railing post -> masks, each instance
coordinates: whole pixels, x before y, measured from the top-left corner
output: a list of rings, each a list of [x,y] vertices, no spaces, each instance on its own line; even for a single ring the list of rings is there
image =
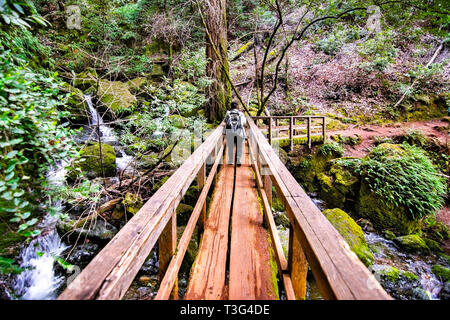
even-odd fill
[[[171,259],[176,251],[177,241],[177,232],[176,213],[176,209],[173,209],[172,217],[170,219],[161,234],[158,240],[159,264],[159,272],[160,282],[163,279]],[[171,298],[178,301],[178,281],[176,280],[172,290]]]
[[[324,115],[323,120],[323,129],[322,127],[323,141],[325,144],[326,140],[326,118]]]
[[[306,296],[307,270],[308,272],[307,261],[305,255],[302,248],[298,237],[295,233],[294,228],[290,224],[289,237],[288,269],[291,278],[293,289],[297,300],[304,300]]]
[[[264,190],[265,192],[270,205],[272,206],[272,182],[271,178],[269,174],[264,174],[264,171],[269,171],[269,169],[267,167],[266,170],[263,170],[263,182]]]
[[[308,122],[307,120],[307,140],[309,149],[311,149],[311,118],[309,115],[307,118]]]
[[[289,131],[290,147],[291,152],[293,149],[293,135],[294,119],[292,115],[289,120]]]
[[[268,135],[269,144],[271,145],[272,141],[272,117],[270,117],[269,120]]]

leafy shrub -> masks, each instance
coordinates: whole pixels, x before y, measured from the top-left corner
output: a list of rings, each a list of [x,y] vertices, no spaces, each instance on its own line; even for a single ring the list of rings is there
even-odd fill
[[[12,217],[10,221],[19,224],[18,231],[22,236],[29,237],[39,234],[38,230],[30,231],[37,221],[34,214],[40,205],[46,205],[43,195],[48,184],[45,177],[48,167],[55,164],[57,160],[75,157],[76,153],[73,144],[69,137],[74,132],[67,127],[67,123],[61,125],[60,121],[67,113],[58,111],[58,107],[64,106],[64,100],[60,98],[56,75],[46,76],[34,72],[26,67],[14,63],[15,59],[10,51],[5,51],[0,46],[0,129],[2,136],[0,143],[2,154],[0,161],[0,213],[6,217]]]
[[[338,157],[342,156],[345,151],[343,147],[338,143],[334,141],[327,141],[326,143],[322,144],[320,148],[319,149],[320,154],[325,155],[323,156],[334,155]]]
[[[429,159],[420,148],[405,143],[401,145],[382,144],[372,149],[368,157],[362,160],[360,165],[355,168],[368,184],[371,191],[379,195],[382,201],[398,206],[404,206],[407,210],[410,220],[416,220],[427,215],[433,214],[442,207],[446,193],[446,187],[444,179],[440,176]]]

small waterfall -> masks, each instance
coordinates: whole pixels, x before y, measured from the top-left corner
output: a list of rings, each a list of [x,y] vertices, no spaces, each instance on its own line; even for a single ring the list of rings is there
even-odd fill
[[[92,121],[91,122],[91,126],[94,127],[99,126],[99,130],[101,135],[102,142],[109,143],[117,143],[118,140],[111,128],[104,124],[102,117],[100,117],[96,109],[93,105],[92,99],[90,95],[85,95],[85,99],[88,105],[91,116]],[[119,170],[126,170],[124,169],[130,170],[129,165],[133,159],[133,157],[126,154],[122,148],[117,148],[119,155],[116,156],[116,165]]]
[[[93,105],[92,99],[90,95],[85,95],[84,97],[89,108],[89,111],[91,115],[91,126],[94,127],[99,126],[99,130],[101,135],[101,138],[103,142],[117,142],[117,139],[113,132],[111,128],[104,124],[102,117],[99,115],[96,109]]]
[[[47,300],[56,298],[56,292],[63,282],[65,277],[55,277],[54,266],[55,261],[54,258],[60,255],[68,248],[62,241],[54,228],[44,235],[32,240],[28,246],[22,250],[20,257],[22,261],[21,267],[25,269],[17,276],[14,288],[15,293],[19,295],[25,300]],[[38,255],[38,252],[43,253]]]
[[[16,278],[14,288],[15,294],[26,300],[42,300],[55,299],[57,290],[64,281],[64,277],[57,277],[54,272],[55,257],[60,255],[69,247],[60,241],[61,239],[56,231],[55,226],[57,219],[47,214],[43,220],[37,227],[42,230],[41,235],[31,241],[29,245],[23,249],[20,254],[20,259],[22,262],[20,266],[25,269]],[[54,185],[62,185],[66,171],[65,167],[70,163],[62,160],[55,168],[51,168],[47,174],[47,178],[50,183]],[[62,208],[60,200],[52,204],[60,209]]]

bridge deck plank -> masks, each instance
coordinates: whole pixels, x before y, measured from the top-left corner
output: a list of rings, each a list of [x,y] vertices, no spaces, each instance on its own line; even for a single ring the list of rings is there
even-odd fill
[[[218,178],[211,202],[210,207],[203,234],[196,259],[192,268],[187,290],[184,299],[189,300],[215,300],[226,299],[227,295],[225,286],[226,266],[228,242],[229,222],[233,192],[234,167],[230,165],[224,165],[219,172]]]
[[[243,157],[242,166],[236,168],[236,177],[232,216],[232,228],[230,250],[229,300],[267,300],[276,299],[276,289],[277,283],[272,282],[269,247],[269,236],[266,230],[263,226],[263,217],[259,203],[255,181],[249,160],[248,147],[245,147]]]

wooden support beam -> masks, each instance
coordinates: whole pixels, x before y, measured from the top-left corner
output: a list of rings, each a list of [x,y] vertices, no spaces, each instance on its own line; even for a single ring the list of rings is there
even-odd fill
[[[272,143],[272,117],[269,118],[268,133],[268,139],[270,146]]]
[[[159,275],[161,282],[164,277],[170,262],[175,252],[177,244],[177,234],[176,213],[175,209],[171,218],[162,232],[158,240],[159,271]],[[175,280],[172,291],[171,298],[178,301],[178,284],[177,280]]]
[[[308,271],[306,258],[297,235],[295,233],[295,229],[291,226],[289,232],[289,247],[288,264],[288,268],[290,275],[293,289],[295,296],[297,300],[305,300],[306,296],[307,272]]]
[[[267,170],[263,170],[263,179],[264,190],[268,200],[270,206],[272,206],[272,181],[269,174],[267,174],[264,171],[269,171]]]
[[[200,196],[204,187],[206,180],[205,181],[206,175],[206,167],[204,163],[197,174],[197,179],[198,195]],[[198,222],[199,229],[198,230],[198,234],[199,240],[202,233],[203,233],[205,221],[206,219],[206,201],[202,206]]]
[[[289,122],[289,131],[290,147],[291,152],[293,149],[293,138],[294,134],[293,130],[294,125],[293,121],[294,123],[294,118],[292,117],[290,117]]]
[[[327,139],[326,138],[326,117],[323,117],[323,122],[322,126],[323,126],[322,130],[323,138],[323,142],[325,143]]]
[[[311,137],[311,117],[308,117],[307,122],[307,134],[308,146],[310,150],[311,148],[311,143],[312,145],[311,140],[312,140]]]

